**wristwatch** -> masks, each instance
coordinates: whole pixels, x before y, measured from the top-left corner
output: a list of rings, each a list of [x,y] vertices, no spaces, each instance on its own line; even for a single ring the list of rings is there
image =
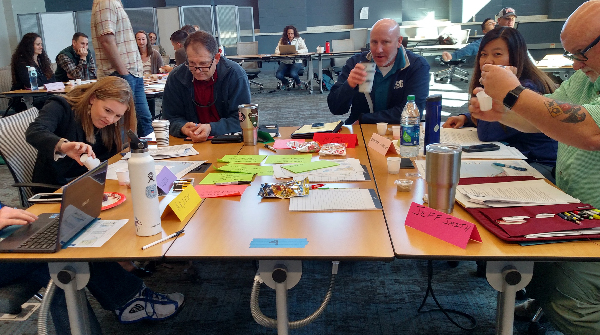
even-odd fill
[[[525,88],[521,85],[520,85],[508,92],[503,101],[504,106],[509,109],[513,109],[512,108],[517,101],[521,93]]]

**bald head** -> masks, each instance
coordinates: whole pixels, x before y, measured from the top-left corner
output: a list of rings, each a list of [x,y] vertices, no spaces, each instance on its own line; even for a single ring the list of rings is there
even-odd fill
[[[565,50],[575,55],[576,59],[572,67],[576,70],[582,70],[589,77],[590,81],[595,82],[600,76],[600,45],[591,46],[592,42],[597,39],[600,31],[600,20],[597,19],[600,17],[600,0],[592,0],[583,4],[574,12],[569,16],[564,25],[561,34],[561,42]],[[588,50],[583,50],[589,48]]]
[[[400,34],[400,28],[396,21],[389,19],[381,19],[373,25],[370,35],[370,47],[373,60],[377,65],[379,67],[385,67],[393,65],[402,42],[402,37]]]

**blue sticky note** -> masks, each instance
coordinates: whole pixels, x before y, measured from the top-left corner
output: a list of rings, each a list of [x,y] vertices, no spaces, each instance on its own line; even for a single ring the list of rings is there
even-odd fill
[[[304,248],[308,244],[308,240],[305,238],[254,238],[250,244],[250,248]]]
[[[174,181],[177,180],[177,176],[171,172],[169,168],[166,166],[164,166],[158,175],[156,180],[157,182],[157,187],[161,189],[163,192],[168,193],[173,185]]]

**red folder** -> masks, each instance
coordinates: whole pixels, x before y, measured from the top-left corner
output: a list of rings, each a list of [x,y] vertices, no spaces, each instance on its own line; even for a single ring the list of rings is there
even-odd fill
[[[530,234],[561,231],[578,230],[600,227],[600,220],[582,220],[580,225],[570,221],[565,220],[557,216],[551,218],[535,219],[536,214],[547,213],[551,213],[556,214],[561,212],[588,209],[594,207],[590,205],[582,203],[576,203],[572,204],[566,204],[539,206],[509,207],[503,208],[465,208],[480,224],[502,240],[508,242],[525,242],[559,240],[569,240],[585,238],[591,238],[600,239],[600,234],[533,238],[525,238],[524,235]],[[459,183],[463,185],[486,183],[518,181],[536,179],[532,177],[509,177],[502,177],[462,178]],[[510,225],[501,225],[496,222],[505,216],[530,216],[524,224]]]

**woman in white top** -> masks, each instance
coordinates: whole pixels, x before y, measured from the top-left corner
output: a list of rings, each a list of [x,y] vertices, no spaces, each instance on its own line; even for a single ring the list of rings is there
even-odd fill
[[[135,34],[136,42],[142,59],[143,65],[143,74],[155,74],[160,73],[160,69],[163,65],[163,61],[158,51],[154,50],[145,31],[141,30]]]
[[[282,60],[276,74],[276,78],[280,80],[284,86],[290,86],[286,76],[293,78],[297,87],[300,87],[301,82],[298,73],[304,68],[301,59],[295,60],[292,59],[288,60]],[[279,46],[282,45],[294,45],[298,53],[307,53],[308,50],[303,39],[299,35],[297,30],[294,26],[290,25],[284,28],[282,36],[275,50],[276,55],[280,55]]]

